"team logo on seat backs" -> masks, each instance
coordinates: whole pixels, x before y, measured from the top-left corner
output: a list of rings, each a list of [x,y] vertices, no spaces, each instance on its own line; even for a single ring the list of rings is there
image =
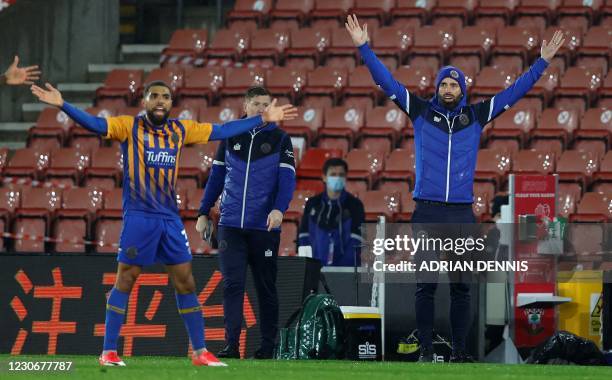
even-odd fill
[[[146,166],[153,167],[158,167],[163,168],[170,167],[174,167],[176,163],[176,150],[170,149],[151,149],[144,152],[145,153]]]

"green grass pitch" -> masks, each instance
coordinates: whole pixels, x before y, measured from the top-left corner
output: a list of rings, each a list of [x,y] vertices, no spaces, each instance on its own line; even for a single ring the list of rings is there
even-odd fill
[[[311,361],[283,361],[227,360],[229,367],[221,368],[193,367],[187,358],[171,357],[125,357],[126,367],[99,367],[96,356],[43,356],[26,355],[18,356],[0,355],[0,379],[77,379],[82,380],[96,379],[141,380],[164,379],[180,380],[189,379],[284,380],[318,380],[401,379],[414,380],[511,379],[524,380],[549,378],[557,380],[594,379],[601,380],[610,378],[612,371],[610,367],[549,366],[523,365],[473,364],[427,364],[392,362]],[[72,371],[63,373],[20,372],[22,373],[8,372],[8,361],[60,361],[73,361]]]

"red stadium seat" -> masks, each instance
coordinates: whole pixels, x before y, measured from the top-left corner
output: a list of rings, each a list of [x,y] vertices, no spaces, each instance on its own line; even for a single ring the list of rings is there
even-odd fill
[[[46,180],[73,186],[79,185],[85,171],[90,166],[90,152],[81,150],[76,148],[62,148],[62,149],[55,151],[52,155],[51,163],[46,172]]]
[[[603,73],[593,68],[570,67],[562,77],[559,86],[556,90],[555,93],[557,97],[579,97],[584,99],[588,107],[596,97],[598,88],[600,87],[603,77]]]
[[[12,232],[15,235],[23,237],[14,239],[14,251],[22,253],[41,253],[46,251],[45,246],[44,237],[46,237],[46,222],[42,219],[24,219],[18,218],[13,225]]]
[[[372,189],[374,184],[377,182],[384,166],[384,156],[382,152],[370,152],[366,150],[356,148],[349,151],[345,158],[348,165],[349,171],[347,177],[349,181],[359,181],[365,184],[367,189]]]
[[[528,174],[550,174],[554,172],[555,166],[555,156],[551,153],[532,150],[520,150],[513,159],[512,171],[513,173]]]
[[[187,103],[187,105],[183,106],[174,106],[171,110],[169,116],[170,118],[182,120],[192,120],[197,121],[199,120],[200,108]]]
[[[582,187],[582,189],[586,189],[592,181],[592,176],[599,168],[599,158],[591,152],[585,151],[568,150],[563,152],[557,163],[556,172],[558,173],[560,181],[579,183]]]
[[[397,67],[404,62],[413,43],[413,29],[404,27],[391,26],[389,27],[383,27],[374,31],[372,41],[372,47],[378,57],[382,59],[389,57],[393,58],[396,62],[394,66]]]
[[[612,182],[612,151],[608,151],[605,155],[601,162],[600,169],[597,173],[595,173],[593,177],[596,182]],[[1,203],[0,208],[2,208]]]
[[[508,152],[513,158],[520,149],[519,143],[517,140],[509,139],[490,139],[487,144],[486,147],[490,149],[493,149]]]
[[[553,94],[557,87],[560,80],[560,71],[558,67],[551,64],[544,72],[541,77],[532,88],[526,96],[531,97],[537,97],[541,98],[544,104],[548,104],[552,98]]]
[[[396,193],[390,193],[383,190],[373,190],[369,191],[366,191],[360,194],[359,198],[363,203],[365,211],[365,218],[366,222],[377,222],[379,217],[380,216],[384,216],[388,222],[394,221],[395,216],[400,210],[400,196]]]
[[[62,207],[62,192],[60,189],[47,187],[24,187],[21,192],[21,207],[15,211],[16,216],[33,217],[40,217],[46,219],[54,215],[56,211]]]
[[[410,0],[397,0],[397,6],[390,11],[394,25],[399,20],[417,18],[423,23],[429,19],[432,10],[436,3],[436,0],[426,0],[422,1]]]
[[[536,55],[540,53],[540,37],[538,31],[528,28],[517,26],[509,26],[502,29],[498,30],[497,39],[497,43],[493,49],[493,55],[517,55],[521,57],[524,62],[531,61]]]
[[[298,107],[298,117],[293,120],[283,122],[282,125],[283,130],[293,136],[301,136],[305,138],[307,145],[317,136],[319,128],[323,125],[324,112],[322,108],[304,107]]]
[[[605,80],[603,80],[603,83],[600,89],[599,88],[599,93],[602,98],[608,97],[612,97],[612,70],[610,70],[607,74]],[[609,99],[601,99],[604,100],[608,100],[609,102]]]
[[[241,20],[255,20],[259,26],[262,26],[271,10],[273,2],[272,0],[237,0],[232,10],[227,15],[228,24],[232,24],[234,21]]]
[[[384,94],[376,85],[372,79],[368,69],[366,66],[358,66],[349,74],[348,81],[348,85],[345,91],[345,99],[344,104],[348,106],[347,102],[351,102],[351,105],[355,105],[358,103],[368,108],[372,108],[374,104],[378,103],[379,99],[381,99]]]
[[[167,47],[163,49],[161,54],[162,65],[168,63],[176,63],[180,57],[201,57],[208,44],[208,31],[205,29],[179,29],[174,31],[169,42]]]
[[[119,240],[122,228],[123,222],[120,218],[116,219],[102,218],[97,221],[95,229],[96,245],[94,250],[98,253],[117,253],[118,249]]]
[[[344,27],[339,28],[331,28],[331,43],[326,52],[326,66],[338,68],[347,68],[350,70],[354,69],[358,55],[358,51],[355,47],[350,36]]]
[[[477,26],[468,26],[461,31],[461,33],[457,33],[455,43],[452,47],[450,53],[452,56],[461,55],[474,55],[478,57],[481,62],[485,62],[488,58],[492,49],[495,45],[496,41],[496,34],[495,30],[487,27]]]
[[[203,68],[196,68],[184,71],[184,86],[176,93],[180,103],[186,98],[198,98],[205,97],[209,105],[216,97],[219,90],[223,85],[225,72],[221,67],[207,67]]]
[[[558,158],[562,153],[565,149],[562,140],[557,139],[553,138],[541,138],[539,139],[533,139],[529,145],[529,149],[535,150],[543,152],[548,152],[554,154],[554,156]]]
[[[575,214],[570,215],[570,222],[606,222],[612,218],[612,199],[605,195],[600,193],[586,192],[578,204],[577,211]]]
[[[511,166],[511,155],[507,152],[488,149],[480,149],[478,153],[475,176],[475,180],[478,181],[493,182],[497,189],[501,189],[506,177],[510,170]]]
[[[9,177],[13,176],[20,177],[29,177],[33,179],[42,179],[49,165],[50,157],[50,153],[46,151],[39,151],[38,149],[30,148],[22,148],[16,150],[13,156],[4,170],[4,176]]]
[[[558,187],[558,193],[557,197],[558,211],[559,215],[567,218],[576,211],[576,206],[581,197],[581,190],[579,185],[574,183],[560,183]]]
[[[339,0],[335,1],[323,0],[315,0],[315,6],[311,13],[311,25],[319,27],[326,24],[316,22],[320,20],[334,20],[340,25],[344,22],[347,12],[354,7],[354,0]]]
[[[120,185],[123,168],[123,158],[121,150],[116,147],[105,147],[99,149],[92,154],[90,167],[86,168],[85,173],[85,184],[89,186],[93,186],[105,189],[111,189]]]
[[[143,81],[143,71],[141,70],[113,69],[107,76],[102,87],[96,90],[96,98],[99,100],[103,98],[120,98],[125,101],[125,105],[129,105],[135,102],[138,94],[138,90],[142,87]]]
[[[486,1],[481,1],[477,6],[474,11],[475,16],[477,19],[495,17],[499,17],[503,19],[506,24],[511,19],[518,4],[520,0],[488,0]]]
[[[241,68],[227,68],[225,74],[225,84],[222,90],[223,96],[238,96],[243,97],[248,88],[254,86],[260,86],[264,85],[265,75],[265,70],[261,68],[252,68],[245,67]]]
[[[262,29],[252,33],[250,48],[246,51],[245,56],[247,60],[252,61],[253,59],[272,58],[275,65],[278,64],[283,57],[285,51],[290,44],[290,35],[288,30],[282,29]]]
[[[289,67],[278,67],[267,71],[265,82],[266,82],[266,88],[275,96],[283,96],[289,99],[291,103],[296,104],[298,99],[300,99],[302,95],[302,90],[306,84],[307,75],[305,70],[296,69]]]
[[[165,68],[157,68],[151,71],[146,77],[143,83],[143,87],[150,83],[154,81],[161,81],[169,85],[171,89],[173,94],[177,94],[182,87],[184,82],[183,79],[184,75],[183,70],[179,67],[167,67]],[[141,96],[144,89],[142,87],[141,92]]]
[[[57,108],[48,107],[43,109],[43,110],[39,115],[35,126],[28,131],[28,139],[31,146],[33,139],[41,138],[44,139],[53,139],[62,144],[68,134],[69,129],[75,124],[64,112]]]
[[[594,18],[601,10],[604,0],[594,0],[587,2],[580,0],[563,0],[563,4],[558,10],[558,14],[562,17],[580,15],[586,17],[589,22],[592,22]]]
[[[535,127],[536,123],[537,115],[534,109],[531,108],[521,107],[516,103],[514,106],[504,112],[497,118],[493,122],[493,127],[488,130],[488,138],[495,139],[501,138],[505,139],[509,138],[516,139],[521,145],[527,140],[530,134]]]
[[[462,26],[463,25],[467,24],[469,18],[471,18],[473,12],[478,3],[476,0],[438,0],[436,5],[431,12],[434,19],[441,18],[460,18]]]
[[[278,255],[281,256],[296,256],[296,249],[297,245],[296,242],[298,229],[297,224],[293,223],[284,222],[281,227],[281,233],[279,250]]]
[[[296,223],[299,223],[303,214],[305,205],[309,198],[313,197],[315,194],[315,192],[308,190],[296,190],[293,195],[292,199],[287,210],[284,215],[284,221]]]
[[[387,157],[385,167],[381,175],[381,179],[385,183],[392,181],[397,181],[406,182],[410,184],[414,184],[415,166],[415,160],[414,151],[403,149],[396,149]]]
[[[179,159],[180,170],[178,172],[178,180],[183,188],[194,187],[192,188],[200,187],[204,182],[212,165],[213,157],[205,157],[199,149],[192,147],[183,148]]]
[[[481,222],[486,221],[490,218],[489,199],[486,194],[478,193],[474,193],[472,206],[473,212],[477,220]]]
[[[325,161],[330,158],[342,158],[342,151],[338,150],[332,150],[316,148],[311,148],[306,150],[303,156],[297,171],[297,177],[303,179],[307,178],[320,179],[322,174],[321,170]]]
[[[277,0],[275,5],[270,13],[271,26],[274,26],[278,22],[293,22],[295,28],[303,26],[305,22],[309,17],[310,12],[314,9],[314,0]]]
[[[610,142],[610,135],[612,132],[612,110],[604,108],[590,108],[585,113],[580,123],[580,127],[576,132],[577,139],[595,139],[602,140],[607,147]]]
[[[211,42],[209,49],[207,49],[205,53],[207,58],[227,58],[235,60],[239,60],[242,58],[243,54],[250,46],[250,35],[249,31],[242,30],[226,29],[219,29],[216,33]]]
[[[548,22],[555,17],[558,8],[561,4],[562,0],[529,0],[527,1],[522,1],[518,8],[515,10],[518,16],[524,15],[544,17]]]
[[[534,139],[543,138],[555,138],[561,140],[564,146],[573,138],[574,131],[578,128],[579,116],[575,110],[568,110],[552,108],[546,108],[542,114],[539,125],[539,126],[531,132]]]
[[[365,120],[365,114],[364,109],[347,106],[336,107],[325,109],[325,120],[323,128],[319,130],[319,136],[332,137],[340,137],[348,139],[352,147],[352,144],[358,136],[359,130],[364,126]]]
[[[285,50],[286,56],[286,65],[296,68],[298,67],[311,70],[320,64],[321,60],[331,43],[331,35],[330,31],[326,29],[307,28],[291,31],[291,47]]]
[[[391,9],[395,6],[396,0],[355,0],[354,7],[348,12],[351,14],[356,14],[361,22],[367,22],[370,24],[372,20],[376,20],[379,26],[385,24],[389,19]]]
[[[307,98],[316,97],[321,97],[328,100],[324,101],[328,107],[333,104],[337,104],[348,81],[348,74],[346,69],[336,69],[328,67],[319,67],[309,73],[307,79],[307,85],[304,91]]]
[[[411,92],[418,96],[425,96],[434,92],[434,81],[435,79],[433,71],[431,67],[402,66],[393,73],[394,78],[405,86]]]
[[[472,96],[482,96],[487,97],[495,95],[509,86],[516,80],[516,74],[507,70],[489,66],[483,68],[478,75],[476,79],[475,84],[472,89]]]
[[[401,136],[401,132],[406,126],[408,122],[405,113],[403,112],[394,105],[386,107],[376,107],[367,111],[365,126],[360,130],[365,139],[372,138],[380,139],[381,137],[387,140],[390,148],[391,146],[395,146]],[[385,151],[389,151],[389,149],[385,149]]]
[[[0,187],[0,215],[8,227],[13,218],[15,210],[19,208],[21,204],[21,193],[20,189],[14,187],[7,186],[3,187]]]
[[[60,252],[85,252],[86,247],[83,241],[89,238],[90,223],[96,212],[102,208],[104,196],[101,190],[94,188],[75,188],[63,190],[62,199],[62,208],[57,211],[57,219],[53,227],[52,238],[59,240],[55,244],[55,251]]]
[[[416,207],[416,202],[414,201],[411,193],[407,191],[399,191],[400,203],[400,212],[396,216],[395,222],[410,222],[413,214]],[[384,190],[387,190],[386,186]],[[387,189],[390,191],[392,189]]]
[[[584,37],[582,47],[579,48],[578,54],[581,56],[602,56],[610,60],[610,49],[612,49],[612,27],[600,26],[595,26],[590,28]]]
[[[573,150],[586,151],[590,152],[599,159],[605,156],[606,152],[607,145],[605,141],[600,140],[584,139],[576,139],[573,145]]]
[[[443,62],[454,44],[455,38],[454,33],[450,28],[443,26],[435,26],[424,26],[415,30],[413,47],[410,52],[410,56],[413,57],[419,55],[433,56],[437,58],[439,62]]]
[[[318,179],[298,179],[296,183],[296,191],[305,190],[314,192],[316,194],[325,191],[325,185],[320,178]]]
[[[235,120],[239,118],[243,112],[236,108],[226,107],[219,107],[208,107],[200,110],[200,121],[209,123],[220,124],[225,123],[229,121]]]

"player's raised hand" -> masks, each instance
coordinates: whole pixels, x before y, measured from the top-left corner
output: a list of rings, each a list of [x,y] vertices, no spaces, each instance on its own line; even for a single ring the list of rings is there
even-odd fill
[[[37,97],[40,101],[48,104],[54,106],[59,107],[63,106],[63,99],[61,93],[50,84],[46,82],[45,86],[47,90],[32,84],[31,88],[32,94]]]
[[[369,38],[368,33],[367,24],[363,24],[363,28],[360,26],[356,15],[348,15],[345,26],[351,37],[356,47],[358,47],[368,42]]]
[[[551,40],[548,44],[546,40],[542,41],[541,53],[541,57],[548,62],[550,62],[556,53],[565,41],[563,32],[560,30],[556,30]]]
[[[278,122],[286,120],[291,120],[295,119],[298,115],[297,108],[289,104],[281,106],[276,105],[278,99],[274,99],[270,105],[266,108],[262,115],[264,122]]]
[[[19,57],[15,56],[13,62],[4,74],[6,84],[11,85],[30,85],[40,78],[41,71],[37,65],[30,66],[22,68],[18,67],[19,61]]]

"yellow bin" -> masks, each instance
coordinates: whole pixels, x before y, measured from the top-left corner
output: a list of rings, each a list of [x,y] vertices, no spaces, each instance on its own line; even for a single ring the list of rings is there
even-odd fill
[[[588,270],[584,271],[562,271],[557,274],[557,284],[559,296],[572,298],[572,301],[559,306],[558,328],[591,340],[601,347],[601,338],[600,334],[601,322],[602,296],[602,271]]]

